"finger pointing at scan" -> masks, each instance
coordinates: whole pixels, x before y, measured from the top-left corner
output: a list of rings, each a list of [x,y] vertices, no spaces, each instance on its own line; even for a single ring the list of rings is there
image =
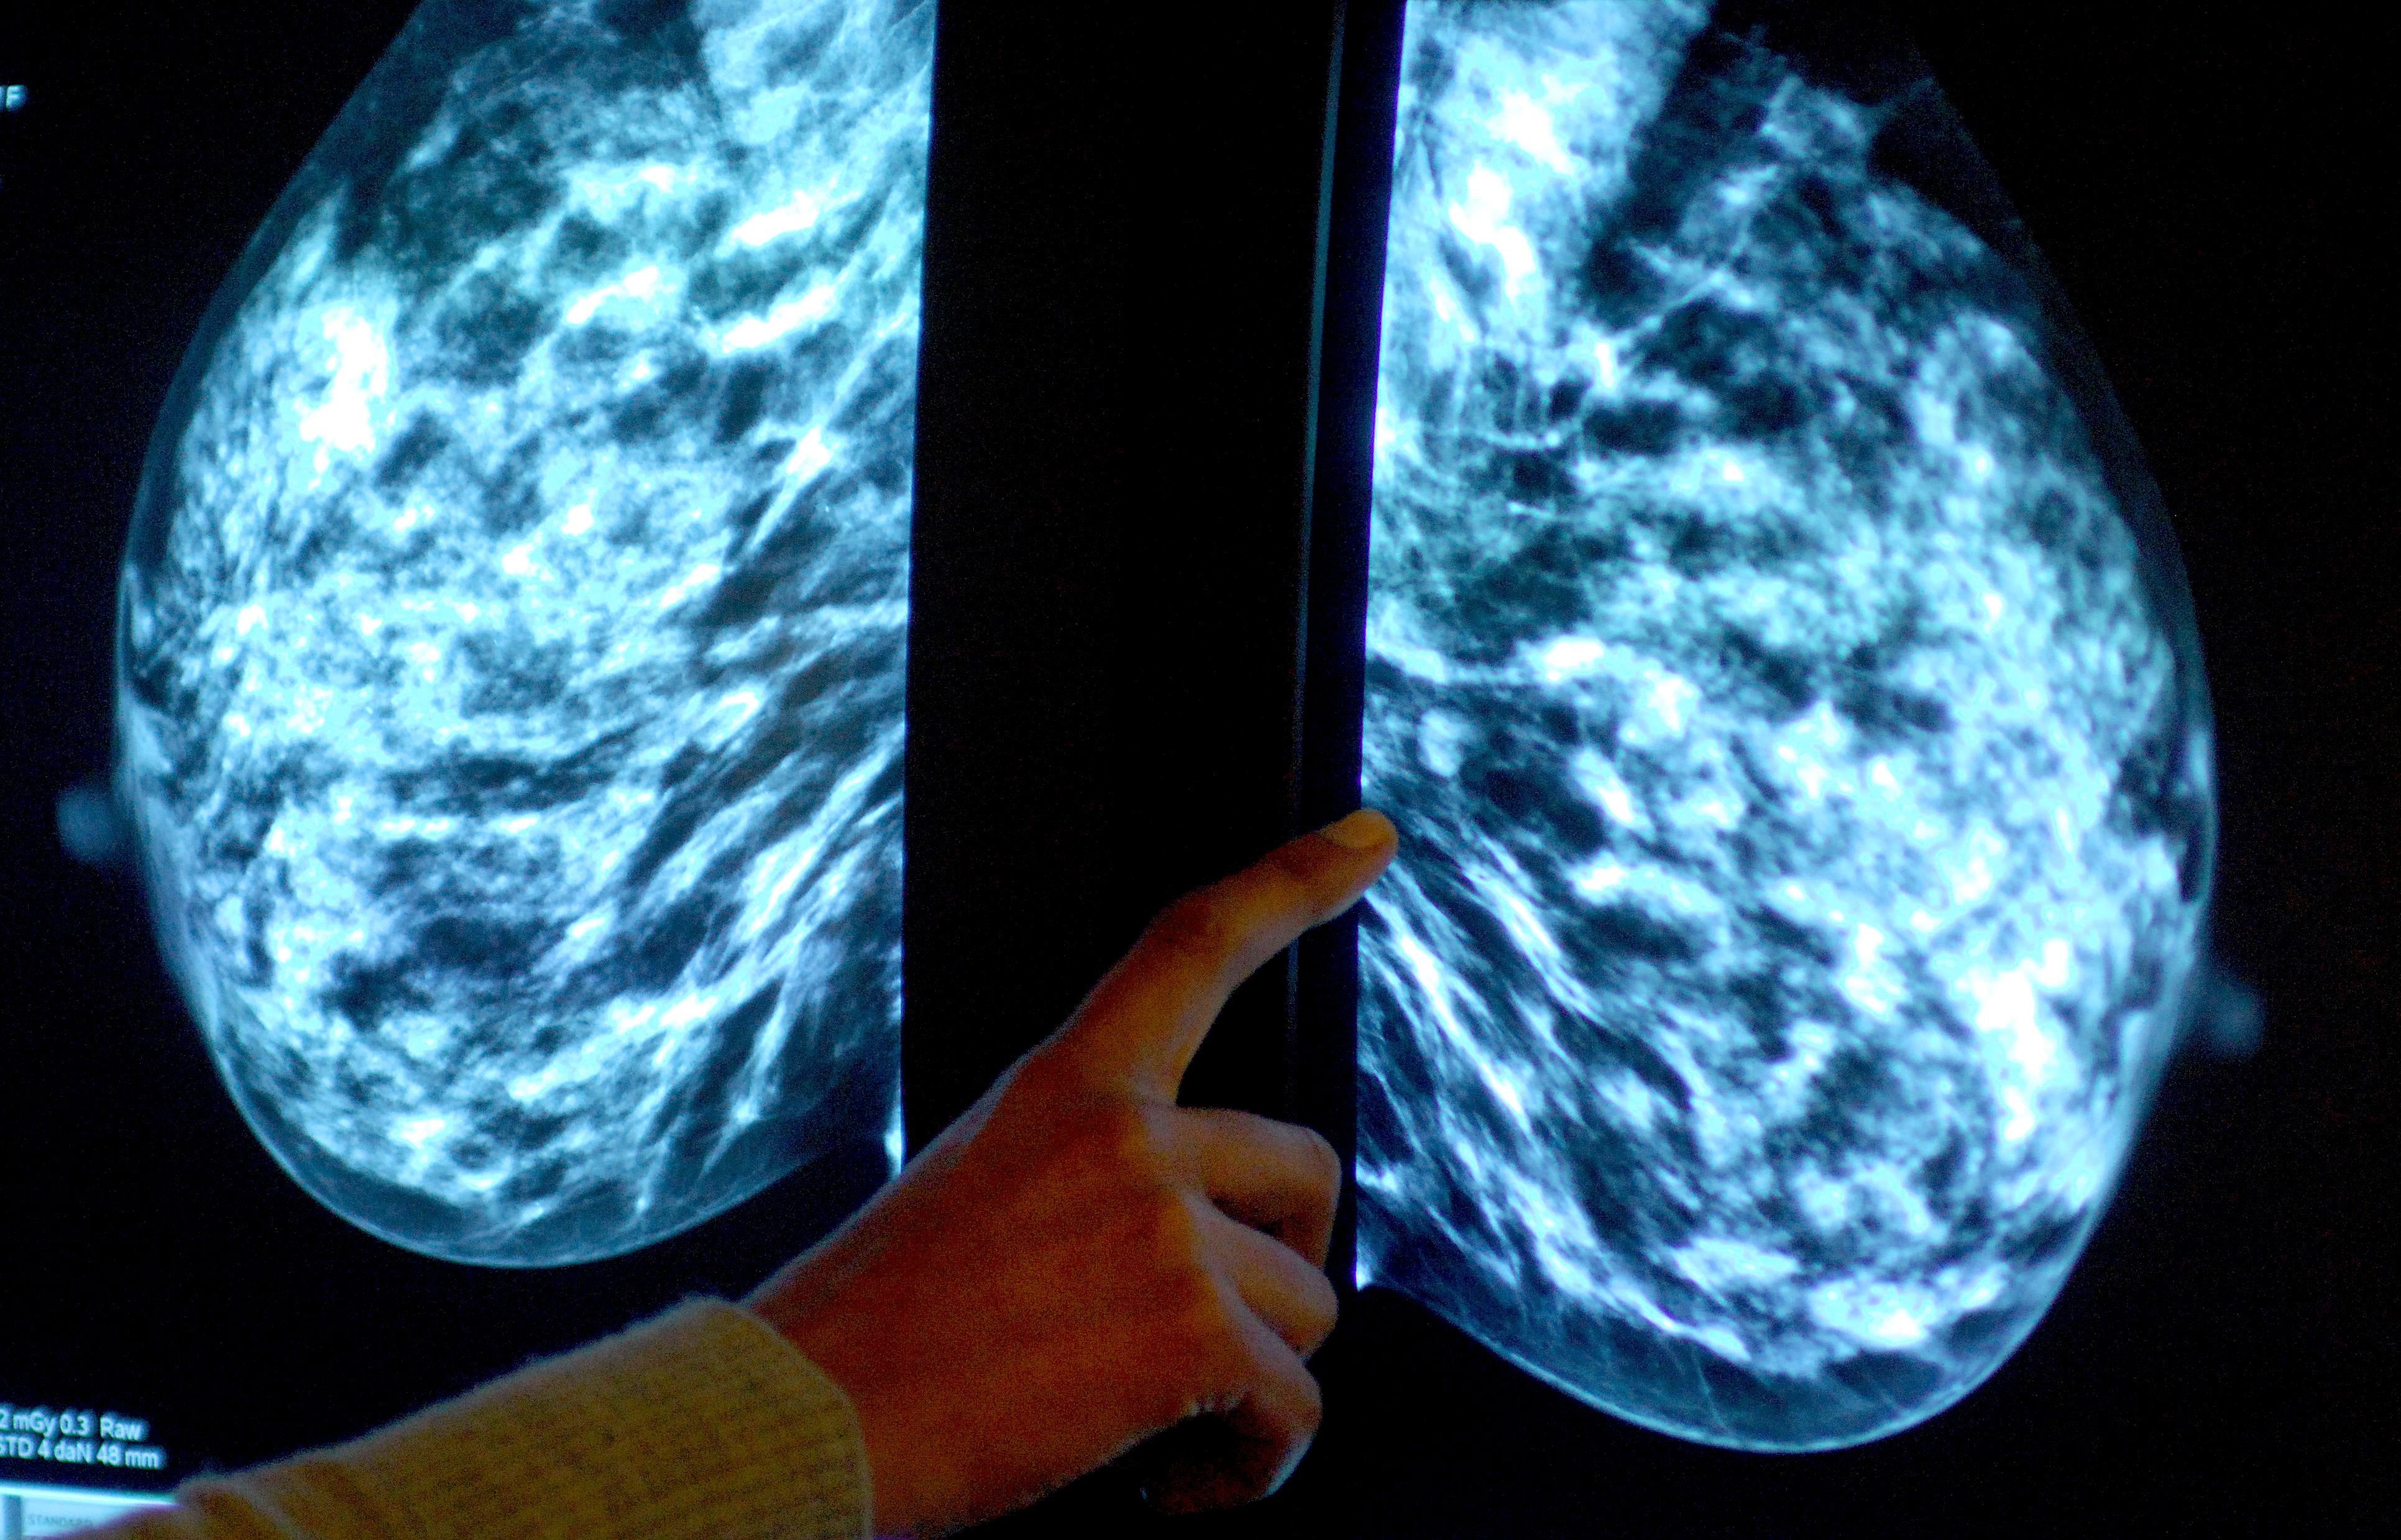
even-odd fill
[[[1382,816],[1364,812],[1280,847],[1251,867],[1171,904],[1057,1032],[1016,1063],[866,1207],[753,1294],[750,1307],[846,1393],[866,1444],[877,1534],[938,1535],[1005,1513],[1172,1430],[1148,1491],[1154,1504],[1180,1511],[1248,1501],[1274,1492],[1311,1444],[1323,1403],[1305,1361],[1333,1330],[1338,1297],[1323,1271],[1342,1171],[1336,1150],[1314,1131],[1242,1112],[1176,1106],[1181,1079],[1230,992],[1303,932],[1348,909],[1393,859],[1398,837]]]
[[[1290,842],[1242,872],[1190,893],[1163,911],[1123,960],[1112,969],[1049,1047],[1072,1060],[1095,1079],[1119,1081],[1143,1095],[1170,1103],[1207,1032],[1235,987],[1309,929],[1345,912],[1385,868],[1396,848],[1397,835],[1383,815],[1363,809],[1326,828]]]

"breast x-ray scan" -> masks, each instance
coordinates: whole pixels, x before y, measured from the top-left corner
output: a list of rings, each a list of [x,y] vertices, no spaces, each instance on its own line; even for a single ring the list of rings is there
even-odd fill
[[[1282,1147],[1268,1201],[1247,1161],[1171,1173],[1212,1257],[1249,1268],[1214,1327],[1313,1334],[1323,1426],[1280,1491],[1221,1527],[1268,1539],[2382,1531],[2394,1506],[2384,1240],[2401,990],[2401,523],[2385,516],[2392,361],[2359,309],[2391,264],[2369,235],[2380,62],[2339,21],[2091,0],[1285,0],[1248,7],[924,0],[0,0],[0,767],[8,791],[0,908],[0,1540],[61,1533],[205,1478],[338,1445],[698,1298],[763,1301],[878,1223],[906,1158],[963,1127],[1177,899],[1365,805],[1398,829],[1382,875],[1225,998],[1174,1093],[1214,1149]],[[1169,1535],[1140,1498],[1225,1448],[1207,1425],[1148,1429],[993,1533]],[[1075,1299],[1095,1274],[981,1245],[928,1271]],[[1172,1375],[1185,1354],[1106,1351],[1084,1363],[1095,1396]],[[1315,1129],[1337,1158],[1315,1171],[1256,1118]]]
[[[117,797],[135,825],[159,940],[228,1091],[282,1166],[336,1212],[398,1244],[464,1262],[549,1265],[624,1253],[693,1225],[844,1138],[885,1139],[898,1163],[902,696],[920,277],[934,23],[932,0],[703,0],[688,7],[599,0],[426,0],[300,171],[215,301],[158,424],[123,572],[118,629]]]
[[[1418,0],[1407,8],[1376,413],[1364,791],[1410,833],[1362,929],[1358,1279],[1406,1291],[1518,1364],[1595,1405],[1675,1435],[1737,1447],[1794,1450],[1853,1444],[1922,1421],[1974,1387],[2023,1340],[2056,1293],[2111,1192],[2177,1033],[2210,893],[2215,824],[2209,706],[2179,561],[2145,470],[2092,360],[1983,161],[1914,56],[1809,22],[1808,7],[1645,0]]]
[[[2215,832],[2208,703],[2175,548],[2106,386],[1983,164],[1914,55],[1795,21],[1808,7],[1673,0],[1419,0],[1407,7],[1376,408],[1364,792],[1410,832],[1362,931],[1358,1282],[1391,1285],[1590,1403],[1694,1439],[1773,1450],[1856,1443],[1930,1416],[1989,1374],[2047,1308],[2109,1196],[2178,1029],[2206,914]],[[931,0],[427,0],[292,183],[204,323],[158,430],[126,559],[119,609],[117,798],[134,825],[161,946],[230,1094],[283,1168],[336,1212],[397,1244],[460,1261],[528,1267],[621,1255],[692,1227],[844,1139],[881,1138],[898,1163],[903,658],[934,21]]]

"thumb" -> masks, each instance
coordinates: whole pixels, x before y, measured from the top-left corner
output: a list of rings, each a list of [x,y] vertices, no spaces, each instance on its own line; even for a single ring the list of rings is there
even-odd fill
[[[1050,1046],[1094,1079],[1121,1082],[1140,1094],[1169,1102],[1228,997],[1241,983],[1308,929],[1345,912],[1389,864],[1397,847],[1397,833],[1382,814],[1363,810],[1281,846],[1249,868],[1184,897],[1159,914],[1129,954],[1106,975]]]

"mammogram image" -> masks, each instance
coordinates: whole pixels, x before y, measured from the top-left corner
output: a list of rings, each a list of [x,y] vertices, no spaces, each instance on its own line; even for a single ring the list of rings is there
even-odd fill
[[[215,302],[157,432],[119,599],[118,795],[136,826],[161,944],[229,1090],[275,1158],[332,1209],[395,1244],[466,1262],[551,1265],[626,1252],[691,1226],[838,1146],[898,1147],[902,697],[919,297],[934,13],[930,0],[427,0],[301,170]]]
[[[2203,929],[2215,836],[2209,710],[2181,568],[2148,478],[2092,357],[1992,177],[1913,52],[1803,6],[1663,0],[1417,0],[1407,16],[1376,426],[1365,794],[1399,817],[1406,843],[1362,927],[1358,1280],[1403,1289],[1522,1366],[1597,1406],[1674,1434],[1736,1447],[1804,1450],[1863,1441],[1929,1417],[1989,1375],[2046,1310],[2109,1196],[2176,1035]]]

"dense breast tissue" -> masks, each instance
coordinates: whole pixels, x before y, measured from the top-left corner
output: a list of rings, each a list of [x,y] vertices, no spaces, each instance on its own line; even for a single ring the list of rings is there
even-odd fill
[[[1689,2],[1417,4],[1409,10],[1377,422],[1365,796],[1400,816],[1407,843],[1370,903],[1363,942],[1359,1279],[1403,1288],[1524,1366],[1596,1405],[1679,1435],[1743,1447],[1799,1449],[1858,1442],[1929,1416],[1980,1382],[2036,1324],[2107,1199],[2175,1036],[2205,911],[2213,828],[2207,707],[2173,549],[2128,512],[2141,466],[2116,454],[2065,373],[2075,342],[2025,268],[1888,167],[1897,120],[1944,112],[1929,80],[1876,100]]]
[[[549,1264],[622,1253],[692,1225],[836,1146],[897,1144],[903,639],[932,17],[931,0],[428,1],[308,162],[219,299],[160,424],[121,587],[118,791],[137,820],[160,940],[230,1091],[277,1159],[332,1208],[399,1244],[477,1263]]]

